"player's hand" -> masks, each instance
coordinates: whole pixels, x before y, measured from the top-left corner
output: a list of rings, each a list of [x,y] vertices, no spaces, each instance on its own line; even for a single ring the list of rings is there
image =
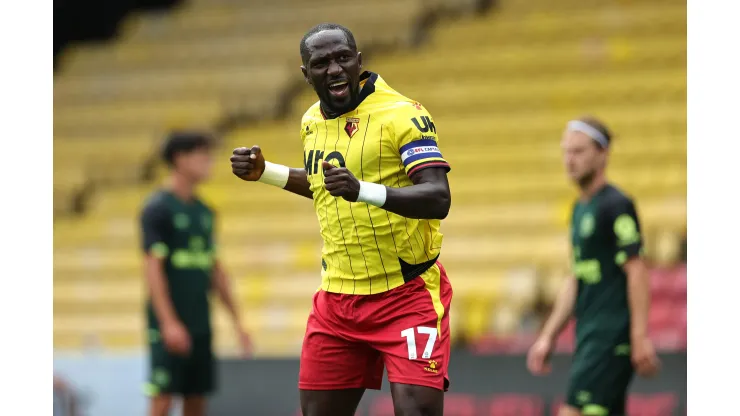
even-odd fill
[[[527,356],[527,369],[534,375],[539,376],[549,374],[551,371],[550,357],[552,352],[553,346],[552,340],[540,336],[530,349]]]
[[[234,149],[230,159],[233,174],[243,180],[248,181],[256,181],[260,179],[265,169],[265,160],[263,155],[262,155],[260,147],[255,145],[250,148],[242,147]]]
[[[246,331],[242,329],[238,329],[237,335],[239,340],[242,358],[247,358],[252,357],[253,347],[250,336]]]
[[[660,361],[657,355],[652,342],[647,336],[637,339],[633,339],[631,345],[631,359],[637,373],[640,377],[650,378],[654,376],[658,373],[660,366]]]
[[[184,356],[189,354],[191,347],[191,340],[186,328],[179,322],[175,321],[164,324],[161,331],[164,343],[167,350],[174,354]]]
[[[322,165],[325,177],[324,181],[326,190],[334,197],[341,197],[350,202],[356,202],[359,196],[360,184],[358,179],[346,168],[337,167],[323,160]]]

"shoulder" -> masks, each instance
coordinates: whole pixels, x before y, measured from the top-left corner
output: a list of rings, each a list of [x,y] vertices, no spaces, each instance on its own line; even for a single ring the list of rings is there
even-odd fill
[[[609,184],[603,192],[600,198],[599,206],[601,211],[607,215],[607,217],[615,218],[620,215],[626,213],[632,215],[636,214],[635,204],[632,197],[616,186]]]
[[[141,216],[144,218],[160,218],[169,214],[170,208],[169,199],[167,193],[162,190],[157,190],[150,194],[143,205],[141,212]]]
[[[198,197],[196,201],[201,210],[212,215],[215,215],[216,211],[215,210],[211,205],[202,198]]]
[[[376,90],[371,96],[372,107],[378,112],[382,113],[382,117],[389,119],[389,122],[398,123],[406,123],[410,124],[413,117],[425,116],[429,117],[430,115],[426,108],[419,102],[402,94],[388,85],[380,76],[376,81]]]
[[[633,198],[618,187],[609,183],[605,188],[602,199],[602,203],[608,206],[616,206],[623,205],[627,204],[632,205],[634,204]]]
[[[145,200],[142,210],[145,211],[169,209],[169,201],[168,194],[163,190],[156,190],[150,194]]]
[[[415,132],[419,135],[432,136],[436,136],[436,128],[431,115],[427,109],[418,102],[410,100],[402,100],[389,103],[387,110],[387,117],[391,126],[396,133],[402,135],[411,132]]]
[[[308,108],[308,110],[304,114],[301,119],[300,134],[302,139],[305,139],[307,135],[312,132],[312,126],[316,124],[319,121],[323,119],[320,108],[320,102],[318,101]]]
[[[317,101],[307,109],[307,110],[303,115],[301,119],[301,125],[304,126],[313,123],[322,118],[320,107],[320,101]]]

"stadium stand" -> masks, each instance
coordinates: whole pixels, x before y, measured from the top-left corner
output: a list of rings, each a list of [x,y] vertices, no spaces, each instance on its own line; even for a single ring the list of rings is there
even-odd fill
[[[434,116],[444,154],[452,165],[453,209],[442,228],[446,236],[442,258],[452,278],[456,296],[452,318],[456,337],[470,341],[482,339],[480,350],[513,348],[507,337],[521,331],[523,322],[539,302],[551,302],[556,288],[568,270],[567,220],[574,193],[560,164],[559,136],[566,120],[587,112],[605,119],[617,135],[610,173],[615,181],[637,198],[651,257],[660,266],[653,280],[656,297],[651,324],[660,334],[662,347],[680,346],[685,340],[685,314],[677,319],[675,311],[685,307],[686,270],[673,268],[686,221],[686,5],[674,0],[615,1],[562,0],[500,0],[497,9],[481,17],[439,22],[422,48],[381,50],[369,56],[365,64],[405,94],[423,103]],[[361,50],[366,45],[407,45],[413,36],[411,28],[431,3],[382,0],[369,9],[342,2],[323,1],[319,7],[287,8],[291,0],[266,1],[246,11],[225,0],[198,0],[172,14],[140,16],[130,21],[122,38],[112,45],[81,48],[64,57],[65,69],[55,81],[55,189],[62,193],[89,180],[137,175],[155,147],[153,139],[174,125],[210,125],[234,111],[264,120],[283,114],[281,121],[260,121],[226,135],[212,182],[204,190],[204,196],[219,210],[221,255],[236,281],[258,355],[295,354],[299,349],[312,294],[319,284],[317,272],[320,244],[315,216],[309,202],[270,188],[244,185],[231,176],[226,160],[234,146],[260,144],[269,159],[294,166],[303,162],[297,128],[300,116],[316,96],[304,89],[286,108],[281,101],[298,79],[298,41],[306,28],[319,21],[338,20],[355,31]],[[110,348],[134,348],[143,345],[143,284],[135,218],[143,199],[154,185],[99,186],[87,213],[81,218],[55,221],[54,348],[79,348],[91,343]],[[223,313],[216,315],[217,343],[225,351],[235,346]]]

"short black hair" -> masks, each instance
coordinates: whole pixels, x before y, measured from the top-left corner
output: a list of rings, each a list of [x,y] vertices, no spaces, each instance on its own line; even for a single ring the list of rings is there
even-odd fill
[[[321,23],[310,29],[302,38],[300,44],[300,52],[302,61],[304,66],[307,65],[308,61],[310,58],[310,51],[306,43],[307,39],[319,32],[329,30],[339,30],[344,33],[348,46],[355,51],[357,51],[357,45],[353,34],[347,27],[333,23]]]
[[[170,167],[174,166],[174,160],[178,154],[187,153],[206,148],[211,148],[213,144],[211,135],[207,133],[198,131],[174,131],[167,136],[162,147],[161,154],[162,160]]]
[[[611,146],[613,135],[611,131],[604,122],[597,118],[589,115],[586,115],[579,118],[578,120],[589,125],[598,131],[606,138],[607,144],[607,148]]]

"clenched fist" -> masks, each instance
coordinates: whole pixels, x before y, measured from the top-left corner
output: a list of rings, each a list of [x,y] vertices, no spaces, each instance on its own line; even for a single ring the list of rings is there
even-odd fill
[[[234,149],[230,159],[233,174],[243,180],[248,181],[258,181],[261,177],[265,169],[265,160],[263,155],[262,155],[260,147],[255,145],[250,148],[242,147]]]
[[[324,181],[326,190],[334,197],[341,197],[350,202],[355,202],[358,200],[360,188],[360,182],[346,167],[338,168],[331,164],[325,161],[322,162],[322,167],[324,171],[325,180]]]

